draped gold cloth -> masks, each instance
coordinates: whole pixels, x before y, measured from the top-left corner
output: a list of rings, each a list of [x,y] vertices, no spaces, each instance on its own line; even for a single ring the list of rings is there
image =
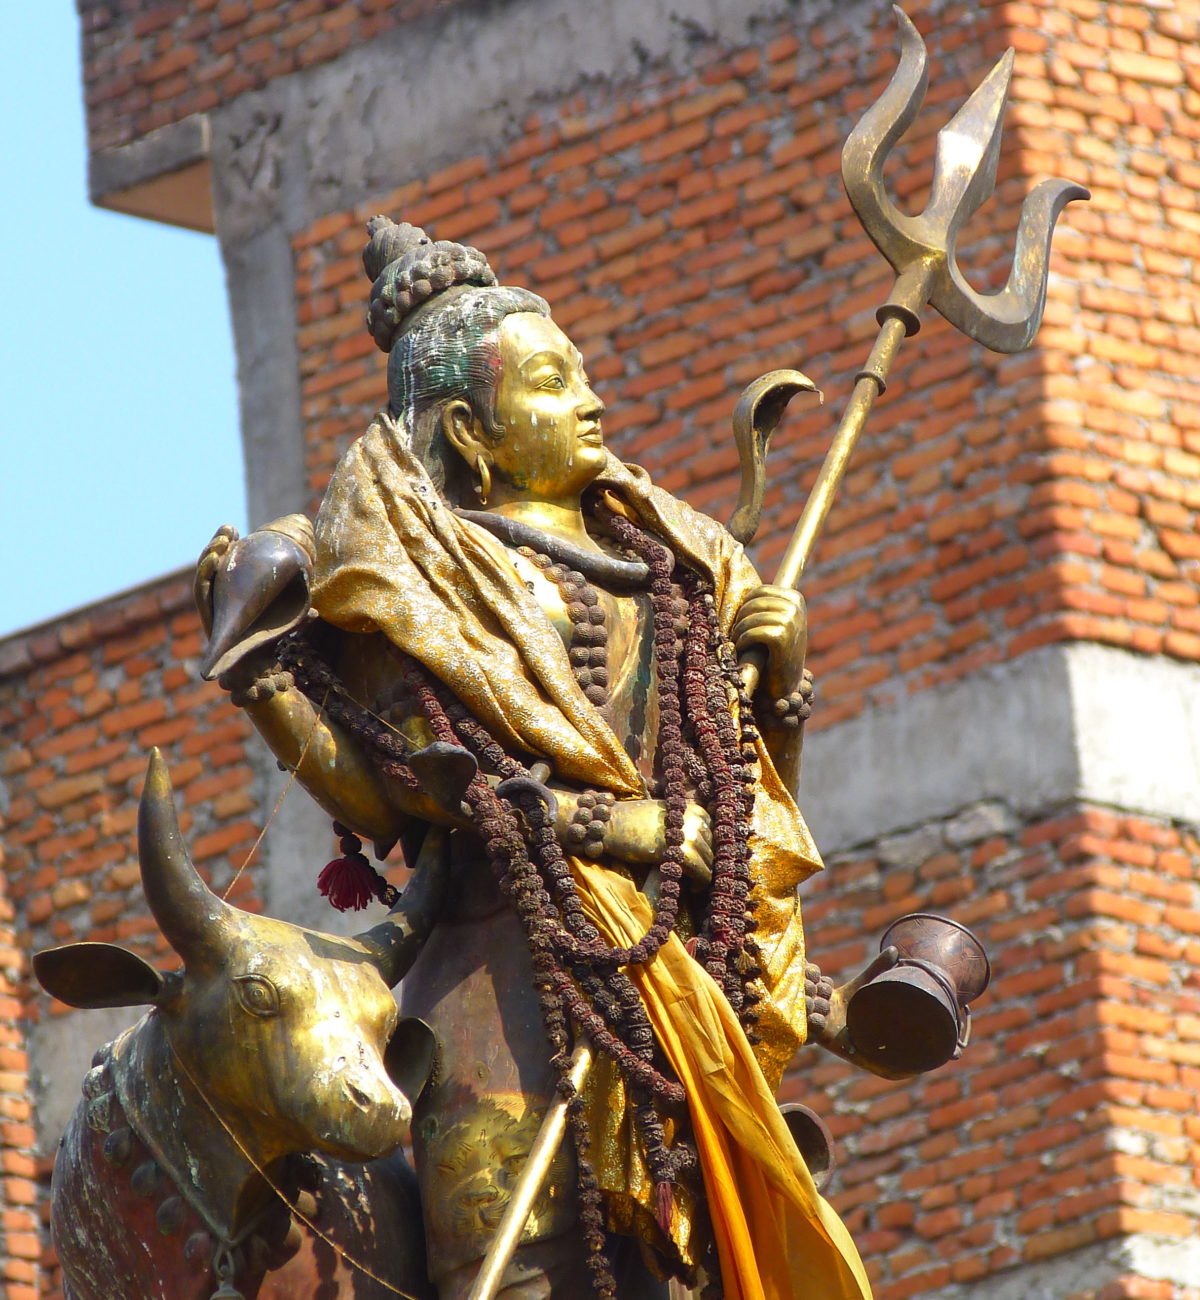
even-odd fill
[[[673,933],[654,959],[642,967],[626,968],[641,994],[662,1049],[685,1089],[719,1256],[726,1300],[860,1300],[870,1297],[869,1283],[853,1241],[838,1216],[818,1193],[786,1127],[739,1022],[718,987]],[[583,860],[571,860],[586,911],[611,944],[625,946],[637,941],[652,921],[647,898],[624,876]]]
[[[349,632],[380,632],[438,676],[508,750],[550,763],[555,779],[610,790],[618,797],[647,797],[644,781],[613,730],[578,687],[562,639],[492,536],[453,513],[410,448],[406,431],[385,413],[339,462],[317,517],[313,603],[324,620]],[[822,867],[809,831],[760,742],[761,775],[752,819],[755,934],[762,960],[759,1044],[753,1051],[716,986],[690,988],[677,963],[704,974],[674,939],[667,959],[651,964],[675,975],[669,988],[639,971],[663,1046],[678,1041],[680,1078],[709,1092],[710,1065],[719,1061],[726,1091],[746,1088],[746,1100],[727,1114],[706,1104],[700,1114],[714,1135],[705,1141],[705,1186],[718,1205],[731,1204],[760,1183],[759,1164],[745,1161],[746,1139],[773,1153],[769,1183],[784,1194],[752,1193],[751,1218],[724,1218],[725,1247],[739,1262],[761,1230],[787,1255],[790,1205],[822,1226],[819,1232],[795,1238],[801,1257],[820,1249],[859,1263],[841,1225],[816,1194],[771,1099],[789,1060],[805,1039],[804,943],[796,885]],[[598,483],[616,506],[671,544],[675,554],[711,580],[721,629],[727,634],[742,603],[760,581],[742,548],[720,525],[652,486],[644,471],[610,458]],[[770,1269],[775,1290],[755,1290],[748,1280],[739,1294],[836,1300],[868,1293],[845,1288],[840,1263],[823,1272],[815,1257]],[[589,869],[592,901],[616,943],[641,937],[649,923],[649,906],[628,880],[608,893],[594,884],[617,873]],[[638,1153],[628,1149],[601,1172],[602,1186],[640,1180],[649,1196],[649,1180],[627,1177]],[[694,1050],[707,1037],[733,1056]],[[808,1280],[803,1291],[787,1289],[797,1267]],[[691,1028],[679,1020],[700,1014]]]

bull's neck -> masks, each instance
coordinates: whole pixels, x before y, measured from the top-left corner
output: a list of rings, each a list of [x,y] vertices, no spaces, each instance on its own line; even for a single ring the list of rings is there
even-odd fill
[[[118,1096],[130,1123],[181,1193],[221,1239],[238,1240],[272,1198],[271,1186],[259,1173],[274,1174],[273,1166],[290,1151],[284,1144],[270,1144],[248,1129],[226,1119],[224,1123],[170,1046],[161,1017],[153,1011],[128,1037],[114,1061],[114,1075]]]

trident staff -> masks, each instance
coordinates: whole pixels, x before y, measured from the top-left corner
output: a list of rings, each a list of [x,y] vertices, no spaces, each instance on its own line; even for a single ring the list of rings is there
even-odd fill
[[[956,263],[956,243],[964,224],[993,192],[1002,131],[1002,120],[1014,55],[1009,49],[938,137],[930,201],[918,217],[900,214],[884,190],[882,174],[886,158],[920,110],[927,84],[927,52],[918,31],[899,8],[894,8],[901,34],[901,61],[888,87],[851,133],[843,150],[842,175],[850,200],[863,226],[898,274],[891,295],[877,313],[881,331],[862,370],[777,574],[776,586],[797,587],[876,398],[886,389],[886,377],[902,341],[920,329],[919,312],[928,302],[965,335],[998,352],[1017,352],[1028,346],[1038,330],[1044,307],[1050,242],[1058,215],[1070,200],[1088,197],[1088,190],[1065,180],[1046,180],[1029,195],[1022,208],[1012,271],[1002,291],[982,295],[968,286]],[[550,1107],[468,1299],[493,1300],[562,1136],[566,1098]],[[791,394],[816,389],[800,372],[786,371],[763,377],[748,389],[739,408],[740,438],[755,454],[749,476],[743,470],[743,487],[733,525],[735,535],[749,539],[756,525],[763,485],[762,462],[769,433]],[[591,1050],[583,1039],[571,1060],[570,1087],[580,1088],[590,1064]],[[765,660],[757,650],[744,658],[743,673],[750,691],[756,686]]]
[[[1085,187],[1060,179],[1045,180],[1030,193],[1022,207],[1012,268],[1004,289],[990,295],[973,290],[957,265],[957,240],[967,221],[993,193],[1014,52],[1010,47],[954,117],[938,133],[930,199],[920,216],[909,216],[898,211],[884,188],[883,171],[888,155],[918,114],[928,85],[927,52],[919,32],[899,7],[893,6],[901,35],[901,60],[887,88],[850,134],[842,152],[842,180],[861,224],[898,274],[890,296],[876,313],[880,329],[867,361],[856,377],[854,389],[774,580],[776,586],[798,587],[817,538],[832,507],[853,452],[876,398],[886,390],[886,377],[903,340],[920,330],[919,312],[927,302],[961,332],[994,351],[1013,354],[1029,346],[1040,325],[1045,303],[1049,251],[1055,222],[1068,201],[1090,197]],[[749,691],[754,690],[765,659],[757,649],[744,659],[743,676]]]

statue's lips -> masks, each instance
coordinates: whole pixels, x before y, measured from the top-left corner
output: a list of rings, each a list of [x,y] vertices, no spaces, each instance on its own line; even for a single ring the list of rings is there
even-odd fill
[[[590,446],[599,447],[603,445],[602,440],[602,432],[599,423],[587,426],[581,430],[578,436],[578,440],[586,445]]]

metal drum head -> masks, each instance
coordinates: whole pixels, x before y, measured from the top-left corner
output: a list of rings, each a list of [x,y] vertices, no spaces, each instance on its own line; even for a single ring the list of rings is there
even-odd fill
[[[960,1026],[959,1011],[947,989],[928,972],[917,967],[899,966],[882,973],[855,992],[847,1007],[847,1029],[855,1047],[866,1059],[897,1074],[914,1075],[932,1070],[953,1058],[958,1050]]]

